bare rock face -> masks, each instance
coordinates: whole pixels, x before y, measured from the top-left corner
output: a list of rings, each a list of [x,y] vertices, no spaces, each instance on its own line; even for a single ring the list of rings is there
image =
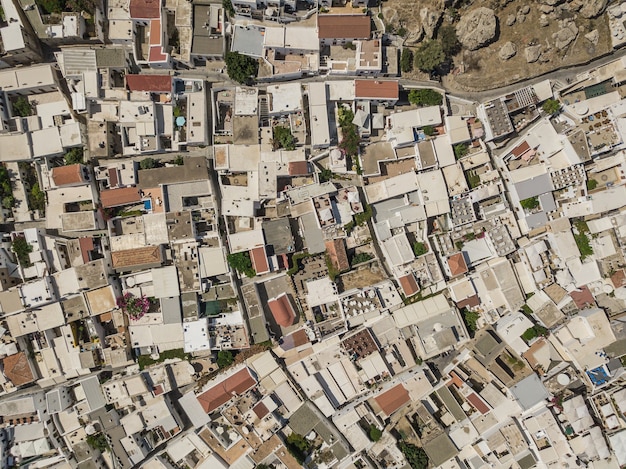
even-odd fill
[[[554,7],[550,5],[541,5],[539,8],[540,11],[545,14],[551,13],[554,11]]]
[[[523,12],[523,10],[521,10],[517,12],[516,20],[518,24],[519,24],[523,23],[526,19],[526,15]]]
[[[585,0],[583,6],[580,11],[581,16],[588,18],[593,18],[601,14],[605,9],[608,3],[608,0]]]
[[[521,9],[520,11],[524,14],[526,15],[530,13],[530,6],[528,5],[524,5]]]
[[[456,30],[459,41],[467,50],[475,50],[484,46],[495,38],[497,26],[497,18],[493,10],[485,7],[479,7],[462,17],[457,26]]]
[[[547,27],[549,24],[549,17],[544,14],[542,14],[539,19],[539,25],[542,27]]]
[[[511,14],[507,16],[506,23],[507,26],[512,26],[515,24],[516,20],[516,16],[512,14]]]
[[[573,21],[564,21],[561,29],[556,33],[552,35],[555,40],[555,47],[560,50],[564,49],[572,43],[576,38],[578,34],[578,28]]]
[[[539,58],[541,54],[542,50],[542,46],[540,45],[536,45],[534,46],[530,46],[525,48],[525,56],[526,60],[528,63],[532,63],[536,62]]]
[[[420,10],[420,19],[424,34],[427,38],[432,39],[434,35],[435,30],[440,19],[443,14],[443,10],[431,10],[425,7]]]
[[[598,44],[599,37],[599,33],[597,29],[595,29],[590,32],[586,34],[585,35],[584,37],[590,42],[594,45]]]
[[[565,0],[538,0],[538,3],[545,5],[555,6],[563,2]]]
[[[517,47],[514,43],[509,41],[510,42],[507,42],[500,48],[499,53],[499,58],[503,61],[509,60],[511,58],[516,55],[517,51]]]

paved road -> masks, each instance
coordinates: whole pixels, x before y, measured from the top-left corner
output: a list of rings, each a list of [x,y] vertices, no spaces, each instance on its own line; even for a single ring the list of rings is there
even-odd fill
[[[546,79],[557,80],[562,81],[564,84],[568,78],[573,80],[579,74],[606,64],[626,56],[626,47],[615,51],[609,55],[595,60],[590,63],[556,70],[540,76],[495,89],[476,92],[468,92],[450,87],[444,87],[451,95],[479,102],[495,98],[516,90],[523,86],[537,83]],[[410,85],[410,81],[401,79],[400,82],[404,85],[405,80]]]

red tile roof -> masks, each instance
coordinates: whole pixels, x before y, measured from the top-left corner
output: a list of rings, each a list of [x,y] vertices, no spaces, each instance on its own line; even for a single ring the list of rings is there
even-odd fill
[[[447,259],[451,274],[453,277],[467,272],[468,268],[462,253],[458,253],[451,256]]]
[[[347,256],[347,254],[343,238],[339,238],[337,239],[329,240],[325,241],[325,247],[331,262],[334,267],[340,272],[342,272],[350,269],[350,265]]]
[[[172,91],[172,77],[169,75],[126,75],[126,82],[127,88],[131,91],[161,92],[166,93]]]
[[[19,386],[33,382],[34,378],[27,356],[25,352],[21,352],[4,358],[2,362],[5,376],[14,386]]]
[[[307,175],[311,173],[309,165],[307,161],[297,161],[295,162],[289,162],[288,167],[289,176]]]
[[[112,252],[111,256],[113,268],[118,269],[142,266],[162,264],[162,258],[160,246],[145,246],[147,247],[136,248]]]
[[[164,53],[162,48],[159,44],[158,46],[151,46],[150,48],[149,57],[149,61],[152,62],[161,62],[166,60],[168,55]]]
[[[457,307],[460,309],[470,307],[475,307],[479,305],[480,303],[480,298],[476,294],[472,296],[456,303]]]
[[[268,408],[267,408],[263,402],[260,402],[252,409],[259,419],[263,419],[269,412]]]
[[[279,297],[268,301],[268,306],[276,323],[282,327],[288,327],[294,324],[295,318],[295,312],[286,293],[282,293]]]
[[[409,297],[415,294],[420,290],[418,285],[413,274],[409,274],[399,278],[399,282],[403,290],[406,297]]]
[[[377,403],[384,413],[389,416],[409,402],[410,398],[408,392],[401,383],[385,392],[382,393],[374,398]]]
[[[366,15],[333,15],[323,14],[318,16],[318,35],[320,39],[369,39],[371,32],[371,19]]]
[[[527,151],[531,149],[530,148],[529,144],[525,141],[523,141],[523,142],[513,149],[511,153],[516,157],[519,157]]]
[[[292,333],[282,337],[281,341],[280,346],[283,350],[290,350],[305,344],[310,343],[310,341],[307,335],[305,330],[301,329]]]
[[[376,80],[355,80],[355,97],[358,98],[383,99],[392,99],[397,100],[399,97],[399,86],[398,81],[386,80],[382,81]]]
[[[130,0],[130,12],[131,18],[136,19],[144,19],[159,18],[161,10],[161,0]]]
[[[587,286],[584,286],[579,289],[581,291],[573,291],[569,293],[570,296],[574,301],[576,305],[579,309],[583,309],[595,304],[595,299]]]
[[[265,247],[258,247],[249,251],[253,267],[257,274],[261,274],[266,273],[270,271],[266,253]]]
[[[84,181],[81,164],[73,164],[73,165],[54,167],[52,170],[52,177],[53,181],[56,186],[62,186],[66,185],[83,183]]]
[[[119,188],[100,191],[100,200],[103,208],[108,208],[121,206],[133,203],[137,203],[141,200],[139,188],[134,187],[127,187],[123,188]]]
[[[467,400],[482,414],[486,414],[490,410],[488,406],[483,402],[477,394],[473,393],[472,393],[467,396]]]
[[[83,237],[79,239],[79,245],[81,252],[82,258],[84,263],[90,262],[89,252],[94,251],[94,243],[92,237]]]
[[[251,374],[248,368],[245,367],[214,386],[210,388],[203,393],[197,396],[198,401],[206,412],[208,413],[220,407],[236,395],[241,395],[256,384],[256,380]]]
[[[619,288],[626,285],[626,274],[624,270],[625,269],[621,269],[617,271],[611,276],[611,280],[615,288]]]

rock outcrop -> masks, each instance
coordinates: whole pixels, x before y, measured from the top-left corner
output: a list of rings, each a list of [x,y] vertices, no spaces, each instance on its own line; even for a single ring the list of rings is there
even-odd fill
[[[555,40],[555,47],[560,50],[562,50],[569,46],[576,38],[578,34],[578,28],[573,21],[564,20],[561,26],[561,29],[556,33],[552,35]]]
[[[595,29],[584,35],[585,39],[586,39],[594,45],[598,44],[599,37],[599,33],[597,29]]]
[[[542,46],[540,45],[536,45],[534,46],[529,46],[525,48],[525,56],[526,60],[528,63],[532,63],[536,62],[539,58],[541,54],[542,50]]]
[[[427,38],[432,39],[435,31],[440,20],[443,14],[443,10],[432,10],[426,7],[425,7],[420,10],[420,19],[424,34]]]
[[[485,7],[480,7],[463,16],[458,23],[456,30],[459,41],[467,50],[475,50],[486,45],[493,40],[496,34],[497,26],[497,18],[493,10]]]
[[[499,58],[503,61],[509,60],[511,58],[516,55],[517,51],[517,47],[514,43],[509,41],[510,42],[507,42],[500,48],[499,53]]]
[[[588,18],[593,18],[601,14],[605,9],[608,3],[608,0],[585,0],[582,7],[579,12],[583,17]]]

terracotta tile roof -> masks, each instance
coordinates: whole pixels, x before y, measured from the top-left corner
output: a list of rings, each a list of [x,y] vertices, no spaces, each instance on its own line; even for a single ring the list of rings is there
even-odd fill
[[[621,269],[617,271],[611,276],[611,280],[615,288],[619,288],[626,285],[626,274],[624,270],[625,269]]]
[[[288,167],[288,171],[290,176],[307,175],[311,173],[309,165],[307,161],[298,161],[294,162],[289,162]]]
[[[73,165],[54,167],[52,170],[52,180],[56,186],[61,186],[81,183],[85,181],[82,174],[82,164],[73,164]]]
[[[214,386],[210,388],[203,393],[197,396],[197,399],[203,408],[205,412],[209,413],[218,408],[227,402],[235,395],[240,395],[255,385],[256,381],[247,367],[245,367]]]
[[[122,188],[119,188],[100,191],[100,200],[103,208],[108,208],[121,206],[133,203],[137,203],[141,200],[139,188],[134,187],[126,187]]]
[[[160,18],[161,4],[160,0],[130,0],[130,12],[131,18],[136,19],[141,19]]]
[[[119,183],[119,179],[118,170],[115,168],[109,168],[108,171],[109,182],[109,186],[112,188],[117,187]]]
[[[388,80],[355,80],[355,97],[358,98],[387,99],[393,99],[397,100],[399,97],[399,86],[398,81]]]
[[[480,303],[480,299],[478,295],[474,295],[470,297],[456,303],[456,304],[459,309],[464,308],[471,307],[475,307],[479,305]]]
[[[259,419],[263,419],[269,412],[269,411],[263,402],[260,402],[252,409]]]
[[[530,149],[530,148],[529,144],[525,141],[523,141],[523,142],[514,148],[511,153],[516,157],[519,157]]]
[[[276,323],[282,327],[288,327],[294,324],[295,316],[295,312],[286,293],[282,293],[279,297],[268,301],[268,306]]]
[[[26,353],[24,352],[20,352],[5,358],[2,360],[5,377],[14,385],[19,386],[30,383],[34,381],[34,377],[31,370]]]
[[[169,75],[126,75],[126,86],[131,91],[136,91],[159,92],[167,93],[172,91],[172,77]]]
[[[92,237],[83,237],[78,239],[82,257],[84,263],[90,262],[89,253],[94,250],[94,243]]]
[[[341,272],[345,271],[350,269],[350,265],[348,260],[344,242],[343,238],[342,238],[325,241],[325,247],[331,262],[336,269]]]
[[[162,262],[161,250],[159,246],[147,246],[139,248],[117,251],[111,253],[112,263],[114,268],[117,269],[136,266],[159,264]]]
[[[318,35],[320,39],[369,39],[371,32],[371,21],[368,15],[334,15],[322,14],[318,16]]]
[[[282,337],[280,344],[281,348],[286,351],[300,346],[310,342],[305,330],[301,329],[292,333]]]
[[[569,293],[570,296],[574,301],[576,305],[579,309],[583,309],[595,304],[595,299],[587,286],[584,286],[579,289],[581,291],[573,291]]]
[[[450,374],[451,379],[448,383],[448,385],[454,384],[457,388],[461,388],[463,386],[464,382],[457,373],[456,373],[452,371]]]
[[[382,393],[374,398],[377,403],[384,413],[389,416],[409,402],[410,398],[408,392],[401,383],[385,392]]]
[[[149,61],[152,62],[158,62],[165,61],[167,58],[167,54],[164,53],[162,48],[160,45],[150,46],[149,57]]]
[[[451,274],[453,277],[467,272],[468,270],[464,257],[462,253],[458,253],[451,256],[447,259]]]
[[[467,396],[467,399],[472,405],[474,407],[482,414],[486,414],[490,410],[488,406],[479,398],[477,394],[473,393],[472,393]]]
[[[257,274],[261,274],[266,273],[270,271],[266,253],[264,246],[255,248],[249,251],[253,267]]]
[[[406,297],[409,297],[415,294],[420,290],[418,285],[413,274],[409,274],[399,278],[399,282],[403,290]]]

